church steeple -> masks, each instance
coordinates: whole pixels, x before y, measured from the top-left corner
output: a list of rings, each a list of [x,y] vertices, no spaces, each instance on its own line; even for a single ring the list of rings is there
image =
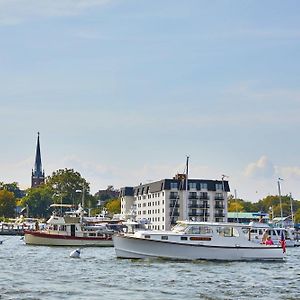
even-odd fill
[[[44,183],[45,179],[44,172],[42,169],[41,155],[40,146],[40,141],[39,137],[40,133],[38,132],[37,142],[36,151],[35,161],[34,170],[32,170],[32,182],[31,187],[36,187],[43,183]]]

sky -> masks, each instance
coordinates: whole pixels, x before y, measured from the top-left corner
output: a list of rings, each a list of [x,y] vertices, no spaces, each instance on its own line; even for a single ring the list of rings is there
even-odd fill
[[[29,188],[31,183],[31,171],[34,166],[37,132],[40,132],[42,163],[47,177],[58,169],[72,168],[89,182],[92,193],[111,185],[117,188],[169,178],[184,171],[186,156],[190,157],[190,178],[207,179],[221,179],[222,175],[227,175],[232,194],[247,201],[255,202],[269,195],[278,195],[278,178],[282,178],[281,191],[283,195],[290,194],[300,201],[299,133],[300,129],[300,2],[296,0],[236,1],[230,0],[34,0],[0,0],[0,123],[1,133],[0,182],[18,182],[21,188]]]

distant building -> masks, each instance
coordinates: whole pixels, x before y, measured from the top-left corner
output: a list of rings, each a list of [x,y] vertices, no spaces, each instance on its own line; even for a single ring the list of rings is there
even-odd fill
[[[269,215],[256,212],[228,212],[228,222],[240,223],[247,224],[251,222],[252,221],[267,223],[269,222]]]
[[[168,230],[178,220],[187,220],[220,222],[227,221],[227,193],[230,191],[228,181],[196,179],[189,179],[186,186],[185,174],[179,174],[172,179],[165,179],[147,184],[143,184],[133,187],[124,187],[120,189],[121,207],[121,214],[125,217],[131,215],[134,209],[137,220],[147,219],[151,223],[150,228],[156,230]]]
[[[31,187],[37,187],[44,183],[45,181],[45,177],[44,170],[42,170],[41,154],[40,147],[39,133],[38,133],[36,150],[35,163],[33,171],[32,169],[31,183]]]

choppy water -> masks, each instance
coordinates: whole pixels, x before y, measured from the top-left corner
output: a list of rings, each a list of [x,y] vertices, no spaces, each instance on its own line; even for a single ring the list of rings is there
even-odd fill
[[[114,248],[86,248],[82,250],[81,259],[73,259],[68,256],[74,248],[70,247],[57,247],[29,246],[24,244],[20,237],[0,237],[0,240],[5,240],[0,247],[0,299],[61,299],[113,299],[117,300],[152,299],[173,299],[256,299],[300,299],[300,248],[288,248],[288,256],[286,262],[269,263],[259,262],[214,262],[200,261],[196,262],[168,261],[156,259],[146,260],[123,260],[115,258]]]

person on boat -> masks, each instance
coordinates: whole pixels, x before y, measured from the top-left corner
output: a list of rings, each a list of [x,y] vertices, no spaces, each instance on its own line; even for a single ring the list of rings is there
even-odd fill
[[[273,240],[272,242],[271,236],[268,236],[266,241],[265,242],[266,245],[274,245]]]

